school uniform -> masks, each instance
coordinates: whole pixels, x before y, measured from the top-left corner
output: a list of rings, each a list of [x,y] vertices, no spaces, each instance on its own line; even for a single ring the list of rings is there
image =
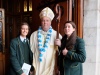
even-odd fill
[[[10,46],[10,61],[11,65],[10,68],[11,66],[10,71],[10,75],[21,75],[23,73],[22,66],[25,62],[26,63],[32,65],[33,58],[33,54],[30,49],[29,41],[27,38],[25,42],[23,42],[24,40],[25,39],[20,36],[16,38],[11,41]]]

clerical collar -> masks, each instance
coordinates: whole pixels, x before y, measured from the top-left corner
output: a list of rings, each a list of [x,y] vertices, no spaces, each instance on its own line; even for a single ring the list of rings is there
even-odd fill
[[[41,34],[46,35],[47,35],[48,31],[46,32],[42,30],[41,29]]]

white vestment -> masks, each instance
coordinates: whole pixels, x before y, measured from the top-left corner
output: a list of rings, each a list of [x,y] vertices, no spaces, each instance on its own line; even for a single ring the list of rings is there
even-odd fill
[[[56,34],[57,34],[55,30],[52,30],[52,33],[51,38],[49,44],[49,46],[45,53],[44,52],[43,60],[41,63],[39,60],[39,53],[40,53],[38,49],[38,40],[37,35],[38,31],[33,32],[30,38],[30,43],[31,49],[33,53],[33,65],[35,69],[35,73],[36,71],[35,75],[55,75],[52,73],[54,73],[55,59],[55,53],[57,48],[54,44],[54,40],[56,39]],[[44,38],[43,41],[45,38],[44,36]],[[61,38],[61,35],[60,36]]]

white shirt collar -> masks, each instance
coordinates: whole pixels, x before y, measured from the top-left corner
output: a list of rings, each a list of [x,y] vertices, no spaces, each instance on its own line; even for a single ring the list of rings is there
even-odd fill
[[[23,38],[20,34],[20,38],[23,43],[24,39],[27,39],[25,38],[27,37]]]

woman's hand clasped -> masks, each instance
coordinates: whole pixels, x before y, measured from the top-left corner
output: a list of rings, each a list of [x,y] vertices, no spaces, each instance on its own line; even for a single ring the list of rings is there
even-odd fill
[[[62,51],[63,55],[67,55],[68,50],[66,48]]]

